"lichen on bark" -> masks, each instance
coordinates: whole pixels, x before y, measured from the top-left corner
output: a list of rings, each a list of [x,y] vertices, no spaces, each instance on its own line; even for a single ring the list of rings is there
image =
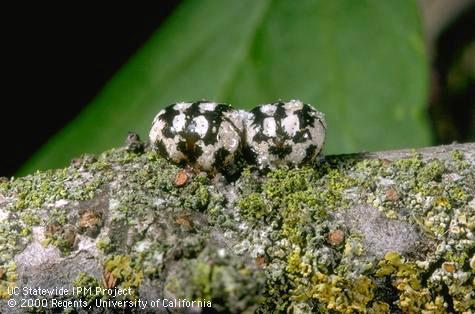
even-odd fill
[[[247,313],[285,312],[302,313],[351,312],[386,313],[398,311],[436,313],[468,311],[474,307],[475,261],[475,143],[437,147],[412,152],[400,151],[325,157],[310,165],[294,169],[282,168],[265,173],[247,165],[232,183],[219,175],[211,177],[203,173],[189,173],[184,183],[175,181],[180,169],[152,152],[122,148],[110,150],[97,157],[86,155],[72,161],[69,167],[0,181],[0,312],[23,312],[24,308],[8,308],[7,300],[22,297],[8,295],[12,287],[53,288],[57,287],[130,288],[132,294],[113,297],[103,293],[84,295],[28,296],[38,299],[60,298],[65,301],[84,300],[62,309],[72,312],[107,311],[102,307],[96,307],[98,300],[149,301],[146,310],[153,312],[198,312],[210,305],[218,312]],[[195,301],[192,309],[181,303],[164,303],[163,299]],[[143,311],[129,302],[128,310]],[[149,305],[160,298],[158,309]]]

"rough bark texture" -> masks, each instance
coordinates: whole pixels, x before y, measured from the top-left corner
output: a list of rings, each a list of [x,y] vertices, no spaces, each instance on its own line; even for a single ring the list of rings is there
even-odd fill
[[[280,169],[262,174],[248,166],[243,168],[239,178],[232,182],[219,175],[213,177],[184,171],[151,152],[137,152],[137,145],[109,151],[98,157],[84,156],[73,161],[68,168],[43,172],[20,178],[0,180],[0,313],[44,312],[164,312],[212,312],[251,313],[280,312],[303,313],[320,312],[419,313],[468,312],[474,308],[475,260],[475,144],[457,144],[416,150],[407,150],[324,157],[313,165],[295,169]]]

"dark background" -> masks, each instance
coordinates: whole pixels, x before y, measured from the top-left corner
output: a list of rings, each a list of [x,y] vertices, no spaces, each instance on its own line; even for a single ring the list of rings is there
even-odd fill
[[[1,45],[4,56],[2,62],[3,89],[4,93],[1,100],[0,121],[1,146],[0,151],[0,176],[11,176],[22,163],[51,136],[68,123],[84,106],[88,104],[114,74],[142,45],[179,3],[178,0],[160,1],[160,6],[148,6],[142,2],[135,6],[129,3],[121,7],[115,2],[113,8],[90,6],[72,7],[2,8],[2,34]]]
[[[98,7],[94,5],[75,7],[36,7],[4,8],[0,11],[2,35],[1,39],[3,88],[0,116],[0,176],[11,176],[22,163],[51,136],[67,124],[85,105],[89,103],[111,77],[141,46],[181,1],[167,0],[153,6],[141,2],[134,6],[130,4],[119,6],[116,2],[113,7]],[[435,144],[475,140],[475,82],[472,69],[458,74],[466,77],[468,83],[464,89],[451,90],[447,77],[460,56],[475,41],[475,5],[456,17],[441,33],[435,45],[433,68],[432,92],[428,105],[428,112],[433,125]]]

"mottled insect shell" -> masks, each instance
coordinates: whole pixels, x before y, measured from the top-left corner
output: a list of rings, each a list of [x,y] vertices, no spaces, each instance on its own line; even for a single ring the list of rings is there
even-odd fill
[[[285,165],[296,166],[314,160],[321,150],[324,143],[326,131],[326,125],[323,113],[317,111],[313,107],[298,100],[292,100],[288,102],[278,102],[270,104],[261,105],[250,111],[246,120],[245,125],[246,134],[245,137],[245,155],[251,162],[256,164],[260,168],[274,168]]]
[[[207,101],[199,101],[193,103],[183,102],[171,105],[159,112],[153,122],[149,136],[153,148],[175,163],[191,165],[195,168],[210,172],[217,171],[232,163],[241,150],[241,146],[243,130],[242,120],[238,112],[229,105],[215,103]]]

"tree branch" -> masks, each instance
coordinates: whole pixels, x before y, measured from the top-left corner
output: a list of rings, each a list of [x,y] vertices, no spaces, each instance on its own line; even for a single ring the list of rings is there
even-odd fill
[[[375,313],[402,311],[464,312],[474,307],[475,239],[475,143],[467,143],[408,150],[328,156],[311,166],[260,173],[246,166],[236,181],[228,182],[221,176],[209,177],[205,174],[188,172],[172,165],[152,152],[133,152],[130,147],[108,151],[97,157],[86,155],[73,161],[67,168],[37,173],[26,177],[0,181],[0,313],[23,313],[34,308],[98,313],[116,311],[194,313],[209,310],[231,313],[289,311],[302,313],[364,311]]]

